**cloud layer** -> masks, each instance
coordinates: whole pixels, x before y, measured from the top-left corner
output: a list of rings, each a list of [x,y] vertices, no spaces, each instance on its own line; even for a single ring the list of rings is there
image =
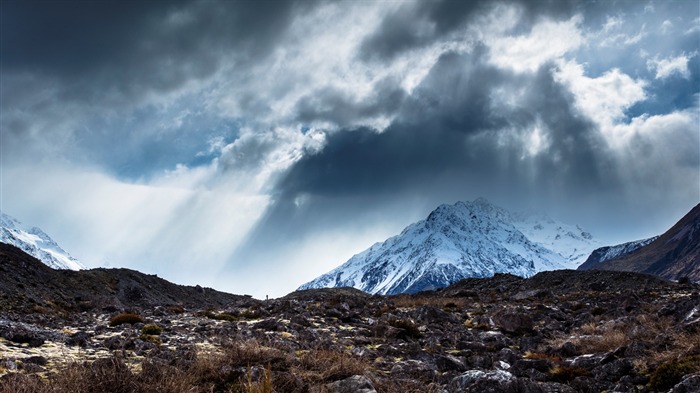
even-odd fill
[[[659,233],[700,200],[700,146],[698,104],[700,90],[699,17],[696,5],[686,1],[602,3],[550,1],[455,2],[451,1],[355,2],[102,2],[92,3],[11,1],[2,3],[0,122],[2,129],[2,210],[43,227],[88,265],[107,264],[134,267],[182,282],[198,282],[235,292],[280,296],[423,216],[438,204],[484,196],[509,208],[541,208],[567,221],[580,223],[611,243]]]

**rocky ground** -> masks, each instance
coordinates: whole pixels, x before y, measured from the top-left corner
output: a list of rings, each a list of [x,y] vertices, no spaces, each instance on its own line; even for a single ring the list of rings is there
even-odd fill
[[[283,298],[265,301],[238,296],[224,306],[186,307],[176,304],[54,313],[47,309],[30,312],[5,311],[0,316],[0,392],[363,392],[700,392],[700,297],[697,284],[671,283],[640,274],[596,271],[586,272],[561,271],[542,273],[528,280],[509,275],[465,280],[443,290],[412,295],[373,296],[351,289],[327,289],[296,292]]]

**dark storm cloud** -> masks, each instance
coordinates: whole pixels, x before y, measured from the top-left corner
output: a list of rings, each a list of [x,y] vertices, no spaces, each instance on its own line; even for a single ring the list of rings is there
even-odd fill
[[[602,148],[591,124],[584,120],[573,107],[573,96],[554,80],[547,64],[535,75],[515,75],[487,64],[483,60],[483,55],[478,51],[473,55],[459,55],[452,53],[443,55],[421,85],[404,104],[396,121],[382,133],[366,128],[336,133],[330,136],[324,150],[301,160],[278,186],[283,194],[307,193],[325,195],[368,193],[384,189],[396,190],[416,184],[416,180],[424,180],[443,170],[460,169],[467,171],[478,170],[501,172],[499,161],[501,155],[521,157],[522,142],[518,140],[506,146],[507,153],[499,152],[496,139],[519,137],[520,131],[530,129],[538,121],[542,123],[549,146],[543,160],[537,162],[544,178],[573,178],[587,186],[600,180],[596,167],[595,152]],[[492,99],[492,91],[503,88],[515,91],[524,89],[526,106],[512,109],[504,108]],[[547,162],[556,158],[562,162]]]
[[[220,136],[229,141],[236,136],[237,126],[229,126],[233,120],[206,107],[207,84],[225,70],[240,78],[265,59],[276,46],[297,14],[317,4],[309,1],[122,1],[30,1],[3,1],[0,28],[0,64],[2,68],[1,104],[5,151],[13,160],[22,160],[55,151],[53,147],[63,144],[76,162],[97,165],[122,179],[139,180],[172,168],[179,163],[203,163],[195,155],[206,149],[209,138]],[[253,107],[254,99],[245,100],[245,112],[254,118],[266,106]]]
[[[308,235],[338,222],[351,223],[388,206],[402,204],[404,198],[431,201],[463,199],[476,191],[488,197],[507,190],[524,200],[536,193],[541,198],[573,198],[612,187],[615,180],[598,170],[606,162],[600,141],[591,124],[583,119],[574,108],[571,94],[554,81],[548,63],[534,75],[518,75],[487,65],[483,49],[471,55],[446,54],[441,57],[424,81],[404,103],[395,122],[382,133],[365,127],[331,134],[323,151],[300,159],[277,185],[275,201],[239,253],[245,259],[265,248],[260,245],[278,242],[299,241]],[[494,101],[492,92],[498,89],[523,92],[526,106],[509,109]],[[534,126],[541,127],[548,146],[534,157],[528,157],[524,141]]]
[[[304,123],[310,123],[316,121],[328,121],[340,126],[345,126],[356,123],[364,119],[373,118],[383,115],[393,115],[400,107],[406,97],[406,92],[400,85],[400,81],[395,78],[385,78],[375,84],[372,94],[359,101],[347,92],[330,87],[325,87],[302,97],[296,104],[297,119]]]
[[[70,86],[64,93],[64,98],[89,101],[116,92],[123,100],[133,99],[150,90],[168,91],[178,87],[188,80],[205,78],[217,71],[224,56],[233,56],[239,63],[249,63],[266,55],[285,31],[294,12],[304,7],[311,6],[311,2],[303,2],[301,6],[291,1],[228,1],[220,2],[200,1],[154,2],[126,1],[80,1],[76,2],[50,1],[10,1],[3,3],[0,59],[5,73],[30,72],[58,79]]]
[[[375,31],[364,40],[360,48],[360,57],[365,60],[375,59],[382,61],[386,61],[403,52],[430,44],[462,28],[471,21],[472,17],[480,14],[499,2],[489,1],[470,1],[436,0],[403,4],[385,18]],[[576,1],[552,0],[501,1],[505,4],[516,4],[521,6],[524,12],[520,23],[524,26],[530,26],[534,19],[548,16],[553,17],[568,17],[575,9]]]

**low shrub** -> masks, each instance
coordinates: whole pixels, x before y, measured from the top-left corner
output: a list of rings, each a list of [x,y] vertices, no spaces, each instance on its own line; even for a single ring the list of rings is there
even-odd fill
[[[167,308],[170,313],[175,314],[181,314],[185,312],[185,310],[183,306],[179,305],[172,305]]]
[[[235,322],[239,320],[239,318],[235,315],[228,313],[224,312],[216,314],[211,311],[206,311],[202,314],[206,317],[211,319],[231,322]]]
[[[154,344],[158,346],[162,343],[159,337],[154,335],[142,334],[139,338],[143,341],[148,342]]]
[[[258,319],[262,316],[258,310],[245,310],[240,313],[240,317],[247,319]]]
[[[147,324],[142,328],[141,333],[145,335],[154,335],[156,336],[161,334],[163,329],[159,326],[155,324]]]
[[[109,326],[118,326],[124,324],[130,324],[141,323],[144,321],[142,317],[136,314],[132,313],[122,313],[117,315],[110,319]]]
[[[650,376],[649,388],[656,391],[667,391],[682,380],[684,376],[693,373],[700,371],[700,356],[691,356],[670,361],[662,364]]]

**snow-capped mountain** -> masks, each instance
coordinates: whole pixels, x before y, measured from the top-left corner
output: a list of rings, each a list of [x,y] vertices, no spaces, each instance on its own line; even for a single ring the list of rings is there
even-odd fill
[[[0,242],[12,245],[19,248],[38,259],[48,266],[55,269],[64,269],[77,270],[84,269],[83,265],[65,251],[43,231],[36,227],[28,227],[7,214],[0,213]]]
[[[516,215],[491,204],[482,197],[472,202],[459,202],[454,205],[441,205],[425,219],[407,227],[401,233],[354,256],[343,265],[303,285],[299,289],[349,286],[371,293],[387,294],[408,293],[446,286],[463,278],[491,276],[496,273],[510,273],[522,276],[530,276],[543,270],[575,269],[598,244],[591,235],[578,228],[559,223],[546,217],[521,214]]]
[[[646,239],[624,243],[618,245],[601,247],[593,251],[583,264],[579,266],[578,270],[588,270],[593,268],[600,263],[606,261],[622,257],[635,251],[651,243],[660,236],[654,236],[654,237]]]
[[[567,268],[575,268],[585,261],[594,249],[600,246],[600,243],[578,225],[570,225],[559,222],[548,217],[540,213],[517,213],[511,215],[513,221],[513,225],[519,230],[531,241],[538,243],[562,256],[568,261]]]

